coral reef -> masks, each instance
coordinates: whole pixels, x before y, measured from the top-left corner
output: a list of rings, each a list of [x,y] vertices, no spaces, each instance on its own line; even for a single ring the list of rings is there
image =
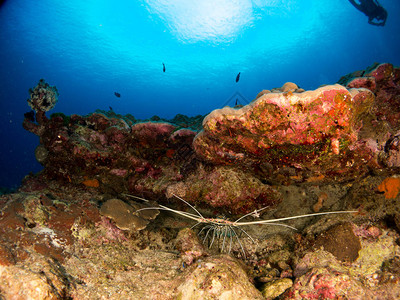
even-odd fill
[[[344,85],[349,88],[365,88],[370,90],[376,94],[376,100],[374,110],[378,120],[385,119],[390,125],[394,132],[398,131],[400,128],[400,95],[399,97],[400,89],[400,68],[396,67],[388,63],[382,64],[375,64],[363,71],[359,71],[346,75],[339,80],[339,83]]]
[[[37,93],[32,90],[30,104],[36,113],[25,113],[24,128],[39,136],[40,143],[34,154],[44,168],[40,173],[27,175],[18,191],[0,196],[0,298],[83,299],[212,299],[216,298],[249,299],[357,299],[361,294],[367,299],[400,299],[400,234],[400,203],[399,199],[400,135],[400,70],[390,64],[376,64],[363,71],[358,71],[341,78],[338,84],[321,87],[313,91],[305,91],[293,83],[260,92],[252,103],[242,107],[217,109],[206,116],[187,117],[180,114],[170,121],[154,116],[148,120],[137,120],[131,115],[119,115],[112,111],[97,111],[87,116],[54,114],[48,119],[44,113],[54,105],[38,90],[48,88],[52,97],[59,93],[43,82],[39,82]],[[199,211],[206,219],[235,220],[250,212],[244,221],[267,220],[311,213],[342,210],[359,210],[355,213],[286,220],[287,228],[267,223],[243,227],[242,234],[229,232],[230,236],[208,232],[215,244],[204,245],[205,236],[194,220],[163,210],[140,210],[160,204],[198,216]],[[224,240],[229,244],[230,256],[218,253]],[[129,194],[150,200],[137,202]]]
[[[355,90],[349,91],[340,85],[322,87],[316,90],[299,93],[291,92],[273,92],[265,94],[241,109],[234,109],[227,107],[212,112],[203,121],[204,130],[197,135],[193,143],[197,154],[206,160],[216,164],[239,164],[256,169],[260,165],[270,164],[273,169],[293,168],[299,177],[306,171],[318,174],[339,176],[340,173],[364,172],[367,160],[371,155],[370,150],[363,147],[356,147],[357,138],[361,127],[360,116],[370,108],[374,100],[373,94],[368,90]]]
[[[388,63],[380,64],[375,63],[365,70],[354,72],[341,78],[338,82],[349,88],[365,88],[371,90],[375,95],[374,105],[370,110],[370,116],[363,119],[364,129],[361,130],[359,140],[373,150],[376,154],[381,165],[392,167],[400,167],[400,149],[399,145],[400,115],[400,68]]]
[[[27,100],[29,105],[33,110],[24,114],[24,120],[22,126],[27,130],[39,136],[41,136],[47,130],[49,130],[48,123],[48,119],[45,113],[54,107],[58,100],[58,91],[55,86],[51,86],[42,79],[41,78],[38,84],[35,88],[29,90],[30,98]],[[40,148],[41,154],[45,153],[46,148]]]
[[[193,173],[178,183],[167,187],[167,197],[173,193],[185,199],[191,199],[193,203],[205,202],[215,208],[229,208],[229,213],[244,213],[254,209],[268,206],[272,207],[281,201],[281,195],[277,190],[270,186],[261,182],[257,177],[248,172],[228,166],[217,166],[205,169],[198,166],[196,173]]]
[[[162,202],[176,194],[192,203],[205,203],[210,206],[241,214],[265,206],[272,206],[279,203],[281,197],[272,185],[311,182],[346,181],[384,167],[400,167],[400,152],[398,114],[399,69],[389,64],[382,64],[347,76],[340,80],[341,85],[324,86],[313,91],[304,91],[295,84],[289,82],[278,88],[261,92],[253,102],[239,109],[227,107],[213,111],[203,119],[203,129],[199,132],[188,128],[195,128],[202,117],[198,116],[191,118],[179,114],[173,120],[163,120],[156,116],[146,121],[138,121],[132,115],[121,116],[112,112],[96,112],[87,116],[55,114],[47,121],[43,109],[37,113],[37,125],[27,116],[24,121],[24,128],[40,136],[40,145],[37,150],[37,158],[45,166],[41,175],[42,181],[53,180],[83,185],[114,195],[127,192],[146,196]]]
[[[353,229],[361,244],[359,255],[351,264],[344,264],[339,261],[331,254],[323,250],[319,250],[306,253],[300,260],[295,268],[294,274],[297,278],[292,286],[285,294],[284,299],[297,299],[300,297],[307,299],[336,299],[339,297],[344,297],[350,299],[359,297],[360,294],[366,299],[397,299],[400,295],[400,291],[397,286],[399,279],[398,274],[393,275],[393,273],[381,270],[381,266],[396,256],[395,236],[389,231],[381,231],[376,235],[371,235],[370,232],[359,226],[353,225]],[[332,243],[338,241],[333,236]]]
[[[30,97],[27,101],[32,110],[37,111],[35,112],[42,111],[48,111],[52,109],[57,104],[59,94],[57,88],[54,86],[50,86],[44,79],[40,79],[38,84],[34,88],[29,90]]]
[[[283,199],[272,214],[277,216],[298,214],[301,206],[305,213],[313,211],[313,204],[321,193],[329,195],[322,204],[324,209],[331,209],[342,199],[346,203],[368,208],[357,215],[328,216],[309,222],[290,224],[300,228],[298,232],[279,227],[259,226],[244,228],[254,241],[244,235],[240,237],[248,259],[238,259],[217,253],[215,248],[205,249],[194,230],[189,229],[195,222],[187,223],[177,215],[172,216],[162,213],[142,230],[122,230],[117,227],[117,223],[100,214],[106,204],[123,201],[99,193],[98,189],[88,189],[83,186],[61,185],[51,181],[41,192],[21,192],[0,196],[0,295],[6,299],[18,298],[23,296],[44,299],[93,299],[100,298],[115,299],[119,297],[138,299],[207,299],[230,296],[234,299],[274,299],[324,299],[351,298],[361,294],[368,299],[398,299],[400,291],[399,233],[391,222],[385,223],[387,216],[385,211],[379,216],[374,212],[387,210],[390,215],[397,209],[389,204],[399,205],[398,196],[394,199],[386,199],[384,194],[377,192],[369,198],[365,196],[374,191],[387,175],[362,178],[358,186],[338,183],[316,187],[306,183],[288,186],[281,191]],[[233,241],[231,256],[241,257],[240,245]],[[369,199],[376,199],[377,207],[368,207]],[[351,248],[350,255],[340,256],[345,247]],[[140,204],[126,200],[130,210]],[[118,206],[111,205],[112,210],[118,210]]]
[[[88,187],[97,188],[106,193],[117,194],[125,192],[150,195],[150,199],[161,198],[171,198],[173,193],[183,197],[189,197],[191,202],[206,202],[216,207],[225,207],[237,212],[275,203],[279,201],[279,195],[252,174],[226,167],[206,166],[199,161],[191,145],[196,132],[165,122],[154,122],[136,123],[129,126],[124,119],[107,117],[102,114],[96,113],[85,117],[74,115],[68,118],[68,125],[62,115],[55,115],[47,121],[45,126],[34,124],[32,132],[40,134],[41,143],[36,155],[44,167],[41,178],[54,179],[75,184],[82,184]],[[36,130],[36,125],[47,130]],[[25,118],[25,123],[30,121]]]

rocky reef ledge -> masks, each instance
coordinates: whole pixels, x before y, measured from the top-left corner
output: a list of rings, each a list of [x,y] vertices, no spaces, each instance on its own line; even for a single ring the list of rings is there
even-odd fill
[[[313,91],[304,91],[292,82],[278,88],[261,91],[251,103],[243,107],[217,109],[206,116],[188,117],[179,115],[172,120],[163,120],[155,116],[148,120],[136,120],[132,115],[120,116],[111,111],[98,111],[87,116],[55,114],[48,118],[45,113],[57,103],[58,90],[43,80],[30,92],[29,106],[35,111],[25,115],[23,127],[41,138],[34,155],[44,168],[37,174],[26,176],[18,192],[0,195],[0,299],[335,299],[389,299],[400,299],[400,141],[400,69],[386,62],[346,75],[336,84],[321,87]],[[248,224],[238,229],[233,221],[252,211],[241,223],[338,210],[356,212],[303,218],[281,222],[288,227]],[[200,212],[208,223],[195,225]],[[163,207],[184,211],[183,215],[165,211]],[[197,211],[190,209],[188,203],[196,207]],[[142,202],[133,196],[145,198]],[[186,203],[173,195],[184,198]]]
[[[112,112],[97,112],[87,116],[54,114],[48,120],[44,114],[44,109],[37,107],[37,122],[26,118],[23,126],[40,137],[40,144],[36,150],[36,157],[45,169],[34,180],[44,182],[57,180],[63,183],[91,186],[110,194],[130,193],[157,199],[171,198],[173,194],[186,198],[192,203],[203,203],[216,208],[229,208],[230,213],[244,213],[268,205],[272,206],[280,201],[280,194],[274,189],[274,185],[319,181],[324,182],[343,182],[386,167],[395,168],[400,167],[399,131],[400,127],[399,70],[390,64],[380,64],[363,71],[341,78],[340,84],[324,86],[312,91],[301,90],[294,83],[287,83],[281,88],[263,91],[250,104],[240,108],[223,107],[212,112],[204,118],[201,131],[197,130],[202,116],[191,118],[179,115],[169,122],[155,117],[147,121],[137,121],[132,115],[120,116]]]

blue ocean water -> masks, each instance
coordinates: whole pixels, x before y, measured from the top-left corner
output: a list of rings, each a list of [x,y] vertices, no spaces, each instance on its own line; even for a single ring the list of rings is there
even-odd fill
[[[179,113],[191,116],[208,113],[225,105],[234,106],[239,95],[240,102],[249,102],[262,90],[281,86],[289,80],[306,89],[314,89],[323,84],[335,83],[341,76],[353,71],[363,69],[375,62],[389,62],[395,65],[400,65],[400,1],[378,0],[389,13],[385,27],[367,24],[367,17],[351,5],[348,0],[203,0],[199,1],[177,0],[116,0],[56,1],[6,0],[0,7],[0,187],[17,187],[24,176],[31,172],[38,172],[42,166],[34,159],[34,150],[39,142],[38,137],[22,129],[23,114],[31,109],[27,106],[28,90],[36,85],[41,77],[57,87],[60,94],[56,107],[48,113],[86,114],[98,109],[108,110],[110,105],[115,112],[122,114],[130,113],[137,118],[148,118],[154,115],[170,119]],[[114,92],[121,93],[121,98],[115,97]],[[240,71],[240,81],[234,80]]]

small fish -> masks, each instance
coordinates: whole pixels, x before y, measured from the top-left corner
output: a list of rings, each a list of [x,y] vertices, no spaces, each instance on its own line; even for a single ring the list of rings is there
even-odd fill
[[[117,92],[114,92],[114,95],[119,98],[121,97],[121,94]]]
[[[238,105],[238,99],[236,99],[235,106]]]
[[[166,70],[165,64],[163,63],[162,62],[163,66],[163,72],[167,71]]]
[[[240,74],[242,73],[239,72],[236,77],[236,84],[239,80],[240,78]]]
[[[109,107],[109,111],[113,111],[113,109],[110,105]]]

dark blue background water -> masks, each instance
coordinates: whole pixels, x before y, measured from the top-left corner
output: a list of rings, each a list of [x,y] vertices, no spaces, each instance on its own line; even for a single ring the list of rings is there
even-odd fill
[[[203,0],[199,1],[179,0],[84,0],[53,1],[47,0],[6,0],[0,10],[0,186],[15,187],[26,174],[39,171],[41,167],[34,159],[34,150],[38,143],[38,137],[22,129],[23,114],[31,109],[27,105],[28,89],[35,86],[41,77],[59,89],[59,103],[50,113],[56,112],[85,114],[112,106],[115,112],[123,114],[130,113],[137,118],[146,118],[156,115],[170,119],[179,112],[190,116],[205,114],[226,104],[233,106],[236,97],[230,98],[238,91],[249,102],[262,90],[281,86],[289,80],[306,89],[316,89],[319,85],[334,83],[346,73],[365,68],[376,61],[400,65],[400,3],[396,0],[379,0],[389,13],[385,28],[367,24],[367,17],[357,10],[346,0]],[[241,72],[240,82],[235,83],[237,72]],[[114,96],[115,90],[121,94],[120,99]],[[166,67],[166,72],[162,72],[162,62]]]

